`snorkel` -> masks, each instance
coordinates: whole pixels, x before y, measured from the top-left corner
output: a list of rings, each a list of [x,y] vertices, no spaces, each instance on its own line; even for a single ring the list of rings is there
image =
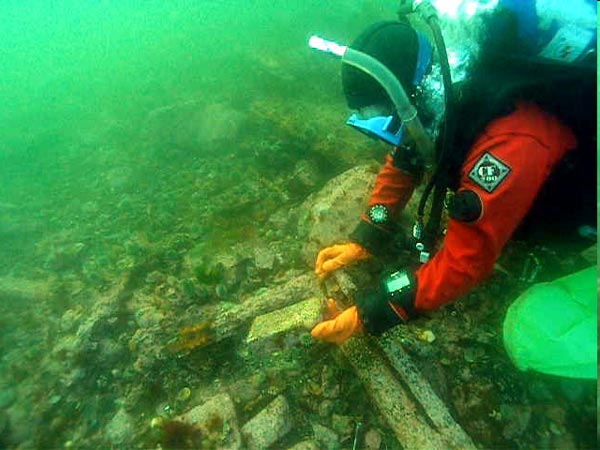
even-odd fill
[[[319,50],[342,59],[342,63],[352,66],[366,73],[376,80],[385,90],[392,102],[399,118],[416,144],[418,150],[423,157],[427,169],[431,170],[435,162],[434,143],[428,135],[418,117],[417,110],[411,103],[407,94],[399,81],[387,67],[371,56],[359,51],[313,35],[309,40],[309,46],[314,49]]]
[[[401,0],[398,12],[400,17],[415,13],[428,24],[431,31],[440,63],[444,94],[444,107],[443,122],[440,135],[436,143],[427,133],[418,117],[417,110],[411,103],[401,83],[389,69],[376,59],[360,51],[314,36],[309,39],[309,46],[313,48],[341,58],[342,63],[350,65],[369,75],[381,85],[393,103],[397,115],[415,143],[418,151],[423,159],[425,171],[430,174],[429,180],[423,192],[418,208],[416,221],[412,231],[422,264],[428,261],[431,250],[435,244],[439,229],[446,190],[450,183],[445,164],[447,149],[454,136],[453,96],[452,83],[446,48],[438,20],[437,11],[428,0]],[[429,196],[433,191],[433,198],[430,207],[427,223],[424,223],[425,211]]]

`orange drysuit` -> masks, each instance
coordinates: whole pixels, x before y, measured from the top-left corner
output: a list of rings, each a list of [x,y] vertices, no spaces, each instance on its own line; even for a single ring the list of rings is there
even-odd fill
[[[416,272],[417,288],[414,307],[416,311],[431,310],[456,299],[489,276],[503,247],[528,211],[540,189],[553,168],[566,152],[576,147],[577,142],[573,133],[555,117],[547,113],[534,104],[521,102],[511,114],[494,120],[484,129],[467,154],[461,170],[458,192],[462,190],[471,190],[480,198],[482,208],[480,216],[469,223],[450,218],[442,248]],[[392,157],[388,156],[385,164],[378,175],[369,205],[384,204],[394,218],[404,207],[415,189],[415,178],[396,168]],[[364,215],[361,219],[373,226],[368,217]]]

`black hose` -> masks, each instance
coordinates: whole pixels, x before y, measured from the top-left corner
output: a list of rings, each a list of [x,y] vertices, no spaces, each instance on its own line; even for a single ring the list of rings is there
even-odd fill
[[[434,246],[440,225],[446,190],[449,184],[450,174],[444,173],[450,169],[446,159],[447,151],[454,139],[455,128],[454,113],[454,95],[446,48],[435,8],[428,2],[423,2],[420,7],[423,15],[432,32],[440,61],[444,91],[444,99],[445,107],[443,124],[437,147],[437,158],[435,170],[430,181],[426,187],[420,200],[417,213],[419,217],[423,217],[427,201],[433,189],[434,196],[432,201],[426,226],[423,235],[422,241],[428,251]]]

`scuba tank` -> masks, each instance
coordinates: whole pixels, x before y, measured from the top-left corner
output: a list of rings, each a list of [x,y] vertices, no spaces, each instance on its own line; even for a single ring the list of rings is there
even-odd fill
[[[513,53],[507,56],[514,59],[523,59],[543,63],[596,67],[597,37],[597,0],[572,0],[568,2],[557,0],[500,0],[488,22],[489,35],[501,43],[513,39]],[[504,55],[493,55],[500,58]]]

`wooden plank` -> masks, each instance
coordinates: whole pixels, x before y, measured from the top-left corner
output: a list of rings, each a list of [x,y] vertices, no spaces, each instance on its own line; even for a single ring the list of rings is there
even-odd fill
[[[371,399],[394,433],[403,448],[412,449],[422,449],[443,450],[471,448],[467,447],[455,446],[430,425],[420,410],[420,408],[404,386],[398,379],[395,372],[390,366],[385,357],[377,350],[377,346],[369,336],[353,337],[340,347],[342,351],[361,380]]]
[[[312,297],[305,300],[271,312],[259,316],[254,319],[246,339],[247,344],[258,341],[295,330],[311,330],[321,319],[322,315],[320,298]]]
[[[371,399],[395,434],[400,443],[406,448],[431,449],[476,449],[469,437],[453,419],[445,406],[396,340],[387,335],[378,339],[368,336],[354,337],[339,347],[363,383]],[[235,333],[254,318],[279,310],[312,296],[324,298],[313,273],[309,272],[290,279],[283,284],[273,286],[247,298],[244,302],[231,308],[219,310],[209,325],[207,343],[217,342]],[[326,285],[328,292],[335,290],[338,299],[348,293],[353,297],[356,290],[351,278],[339,271],[338,275],[329,280]]]
[[[313,271],[299,276],[292,278],[282,285],[275,285],[265,290],[258,294],[250,296],[240,304],[228,309],[218,312],[211,327],[214,337],[214,342],[219,341],[234,334],[244,325],[259,316],[285,307],[305,299],[316,296],[320,294]]]
[[[169,351],[173,353],[180,353],[204,347],[222,340],[235,334],[244,326],[259,316],[281,309],[310,297],[322,297],[313,272],[308,272],[298,276],[292,277],[283,284],[271,286],[248,297],[241,303],[231,307],[219,307],[216,312],[206,317],[202,322],[190,324],[180,329],[178,337],[168,344]]]
[[[412,448],[476,449],[475,445],[469,436],[452,417],[446,406],[433,390],[427,380],[420,372],[409,356],[391,331],[378,338],[369,337],[353,338],[341,347],[347,357],[368,390],[372,399],[404,447]],[[338,271],[329,282],[328,290],[333,289],[345,295],[343,301],[349,304],[349,298],[353,298],[357,290],[351,278],[342,271]],[[414,404],[419,404],[426,417],[416,411]],[[393,385],[392,391],[382,383]],[[401,423],[398,419],[407,420],[408,424]],[[403,410],[397,411],[398,404]]]
[[[396,336],[388,333],[378,339],[378,343],[395,371],[406,384],[425,412],[437,431],[442,434],[449,443],[450,448],[459,448],[464,449],[475,448],[474,444],[468,435],[454,420],[446,406],[433,390],[430,385],[401,346]]]

